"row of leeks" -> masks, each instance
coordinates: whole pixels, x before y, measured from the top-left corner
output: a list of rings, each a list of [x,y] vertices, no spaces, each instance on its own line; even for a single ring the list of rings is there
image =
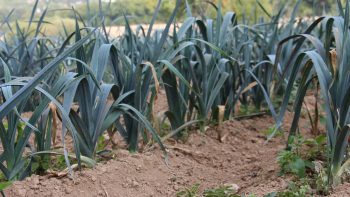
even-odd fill
[[[46,37],[41,28],[48,10],[44,11],[36,23],[37,27],[35,32],[28,31],[33,24],[37,1],[34,7],[27,29],[22,29],[18,26],[1,40],[0,59],[2,80],[1,89],[2,102],[0,108],[0,138],[3,150],[0,157],[0,169],[7,180],[15,180],[24,178],[33,172],[32,166],[42,155],[63,154],[68,167],[74,157],[79,165],[83,162],[93,166],[99,139],[108,129],[119,133],[128,145],[130,152],[138,151],[140,138],[147,144],[152,138],[166,152],[162,140],[154,126],[154,116],[153,107],[160,88],[165,90],[168,106],[163,121],[167,120],[171,126],[170,136],[180,137],[189,125],[197,125],[202,131],[209,123],[221,121],[215,113],[224,105],[224,118],[229,119],[238,114],[237,105],[252,106],[259,110],[268,110],[277,122],[277,128],[281,126],[284,114],[287,109],[294,85],[298,80],[299,86],[294,107],[296,112],[290,133],[291,138],[295,135],[302,102],[309,85],[316,76],[319,81],[327,115],[327,126],[328,145],[331,151],[329,159],[329,184],[339,183],[339,178],[349,162],[343,161],[349,135],[348,128],[348,75],[347,66],[349,3],[346,4],[345,11],[339,1],[340,16],[319,18],[305,30],[305,23],[294,24],[294,20],[301,1],[297,2],[288,24],[280,26],[279,21],[286,11],[283,7],[274,15],[269,14],[252,25],[247,21],[240,22],[234,12],[222,13],[221,5],[210,4],[216,11],[216,19],[193,16],[190,7],[186,1],[177,0],[176,5],[163,30],[153,30],[161,4],[159,0],[147,32],[141,25],[135,33],[130,28],[128,16],[123,15],[125,23],[125,34],[115,39],[106,32],[101,1],[99,13],[92,18],[99,19],[99,26],[89,27],[87,22],[83,22],[77,10],[72,9],[76,20],[75,31],[56,38]],[[61,138],[64,148],[60,151],[52,149],[57,121],[62,123]],[[184,2],[187,17],[179,27],[175,20]],[[74,154],[68,152],[65,141],[67,137],[73,138]],[[334,66],[328,52],[335,47],[337,60]],[[20,114],[29,110],[33,112],[29,119],[22,118]],[[282,104],[276,104],[274,99],[279,96],[283,96]],[[35,136],[35,143],[31,145],[30,137]],[[319,32],[312,34],[316,28],[320,22]],[[3,25],[9,25],[10,14]]]

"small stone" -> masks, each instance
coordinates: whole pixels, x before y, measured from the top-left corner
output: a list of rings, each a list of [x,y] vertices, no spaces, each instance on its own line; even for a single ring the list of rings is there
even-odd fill
[[[274,187],[279,184],[275,181],[272,181],[270,184]]]
[[[97,177],[91,176],[91,180],[94,182],[96,182],[97,179],[95,178]]]
[[[229,187],[230,191],[231,189],[233,193],[237,193],[239,191],[240,187],[236,184],[232,183],[233,184],[224,184]]]
[[[65,189],[65,193],[68,194],[72,193],[73,190],[71,188],[67,187]]]
[[[133,181],[132,182],[132,187],[138,187],[139,185],[139,183],[135,180]]]
[[[129,178],[126,178],[126,182],[127,184],[131,184],[132,182],[133,181]]]
[[[176,181],[176,177],[170,177],[169,179],[171,182],[175,182]]]
[[[270,174],[271,173],[275,171],[274,167],[272,167],[267,170]]]

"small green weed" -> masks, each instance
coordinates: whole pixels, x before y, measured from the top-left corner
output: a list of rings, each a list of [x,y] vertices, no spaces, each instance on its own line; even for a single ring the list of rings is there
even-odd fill
[[[194,185],[179,192],[178,192],[176,196],[179,197],[196,197],[200,196],[209,197],[241,197],[235,193],[237,193],[237,188],[233,187],[234,186],[226,185],[220,186],[216,188],[206,189],[201,195],[199,191],[200,184],[194,184]]]
[[[299,183],[291,182],[289,183],[288,187],[285,191],[272,193],[267,197],[302,197],[309,196],[312,192],[312,190],[309,184],[308,185],[308,181],[304,182],[305,181],[300,181]]]
[[[212,189],[208,189],[204,191],[204,197],[238,197],[240,196],[236,195],[237,191],[236,189],[231,187],[232,186],[228,186],[224,185],[226,186],[221,186],[217,188]]]
[[[181,191],[176,194],[176,197],[197,197],[199,196],[198,192],[199,194],[199,190],[200,184],[196,183],[198,184],[195,184],[192,186]]]
[[[296,154],[294,152],[285,150],[281,152],[280,152],[277,159],[281,169],[280,173],[281,175],[289,173],[296,175],[299,177],[304,177],[306,173],[306,162]]]
[[[288,187],[285,191],[276,193],[275,197],[276,196],[287,197],[300,196],[304,196],[311,191],[314,191],[319,194],[326,194],[329,192],[327,188],[327,178],[324,165],[323,167],[323,162],[326,157],[327,152],[326,143],[326,138],[324,135],[320,135],[314,138],[306,139],[300,135],[296,135],[292,140],[290,144],[290,149],[281,151],[277,158],[278,163],[281,169],[280,175],[289,174],[296,176],[296,180],[290,183]]]

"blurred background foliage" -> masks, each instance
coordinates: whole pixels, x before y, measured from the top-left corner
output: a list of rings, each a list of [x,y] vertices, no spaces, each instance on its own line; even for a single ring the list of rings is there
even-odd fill
[[[261,6],[269,13],[272,15],[279,9],[273,9],[283,6],[291,6],[291,11],[297,0],[207,0],[187,0],[192,9],[192,13],[197,16],[202,16],[215,17],[215,9],[211,2],[217,5],[221,2],[223,11],[233,10],[237,14],[238,18],[245,16],[247,21],[255,22],[263,18],[269,17],[263,10]],[[40,0],[38,5],[37,16],[40,16],[41,12],[47,7],[49,8],[46,18],[47,23],[45,25],[44,32],[48,35],[58,35],[62,29],[62,24],[64,24],[68,31],[74,31],[74,15],[70,8],[74,7],[80,14],[84,20],[88,19],[93,13],[97,13],[99,9],[99,0]],[[129,18],[131,23],[136,24],[148,23],[151,19],[157,2],[156,0],[102,0],[102,8],[106,14],[105,23],[109,26],[124,25],[122,17],[124,12]],[[11,21],[18,20],[20,27],[27,23],[25,20],[29,18],[31,10],[27,8],[34,5],[35,0],[0,0],[0,14],[4,22],[10,14]],[[298,13],[299,16],[311,16],[326,14],[331,14],[331,11],[336,12],[336,4],[331,0],[303,0]],[[164,23],[169,17],[175,5],[175,0],[164,0],[158,16],[157,23]],[[178,21],[186,17],[185,6],[185,1],[183,1],[182,9],[178,14]],[[0,31],[6,31],[3,26]],[[16,25],[12,22],[12,27]],[[260,5],[256,3],[258,1]]]

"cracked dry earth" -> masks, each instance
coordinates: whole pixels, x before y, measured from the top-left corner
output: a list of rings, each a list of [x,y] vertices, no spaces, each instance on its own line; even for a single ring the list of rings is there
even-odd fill
[[[278,176],[279,168],[276,159],[277,153],[285,147],[285,141],[281,138],[275,138],[265,145],[265,136],[262,132],[274,124],[273,120],[269,115],[245,120],[237,121],[233,120],[225,122],[220,126],[209,128],[205,134],[195,133],[191,134],[187,142],[183,144],[170,141],[166,143],[169,150],[169,160],[168,165],[165,164],[162,151],[157,149],[143,153],[129,154],[127,150],[120,149],[115,151],[116,158],[100,163],[93,169],[85,169],[75,172],[73,180],[67,177],[60,178],[51,178],[47,176],[36,176],[28,177],[24,181],[16,182],[5,191],[6,196],[81,196],[136,197],[140,196],[151,197],[174,196],[181,190],[199,182],[201,190],[220,186],[224,184],[236,184],[240,187],[238,194],[248,194],[253,193],[259,196],[275,191],[283,190],[288,184],[288,178]],[[217,140],[217,130],[227,133],[227,139],[222,143]],[[335,196],[348,196],[347,186],[345,183]],[[287,120],[285,125],[289,128],[291,122]]]

